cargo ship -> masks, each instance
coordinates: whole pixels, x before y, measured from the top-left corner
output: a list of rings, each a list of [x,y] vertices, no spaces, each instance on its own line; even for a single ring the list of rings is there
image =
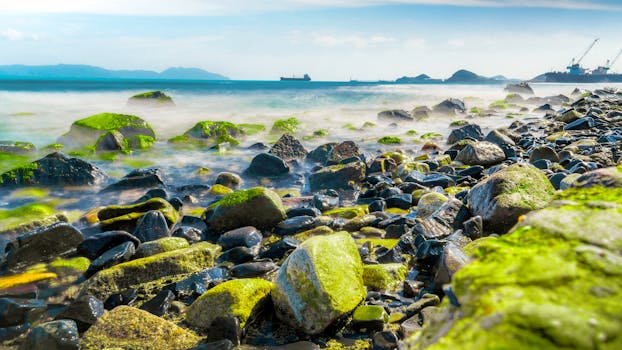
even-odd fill
[[[309,75],[305,73],[303,77],[294,77],[296,76],[288,77],[280,77],[280,81],[311,81],[311,79]]]
[[[618,60],[622,54],[622,48],[613,59],[607,61],[603,66],[599,66],[595,69],[591,70],[581,66],[581,62],[592,49],[599,40],[596,38],[576,61],[574,57],[566,68],[566,72],[547,72],[531,80],[535,82],[562,83],[622,83],[622,74],[609,73],[610,69]]]

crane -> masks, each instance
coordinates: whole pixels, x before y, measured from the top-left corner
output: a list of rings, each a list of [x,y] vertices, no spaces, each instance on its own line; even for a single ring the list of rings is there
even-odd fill
[[[599,37],[592,42],[578,60],[575,61],[574,57],[571,62],[567,68],[569,74],[578,75],[584,74],[585,73],[585,69],[583,69],[580,65],[581,62],[587,55],[599,40]]]
[[[620,57],[622,54],[622,48],[613,59],[609,60],[608,59],[606,63],[604,66],[600,66],[595,70],[591,73],[597,75],[602,75],[607,74],[611,66],[613,66]]]
[[[607,67],[609,68],[615,64],[618,59],[619,59],[622,54],[622,48],[615,57],[615,58],[612,59],[611,62],[608,62]]]

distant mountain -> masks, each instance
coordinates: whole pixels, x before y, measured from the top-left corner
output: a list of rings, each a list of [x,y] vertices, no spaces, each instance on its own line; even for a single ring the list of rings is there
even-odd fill
[[[184,68],[180,67],[170,68],[160,73],[154,71],[142,70],[109,70],[99,67],[84,65],[72,65],[61,64],[57,65],[39,66],[13,65],[0,66],[0,79],[140,79],[189,80],[228,80],[228,77],[196,68]]]
[[[433,79],[429,76],[425,74],[420,74],[419,76],[413,77],[404,76],[395,80],[395,82],[400,83],[439,83],[443,81],[440,79]]]
[[[445,82],[456,83],[486,83],[497,82],[499,81],[494,79],[478,75],[470,71],[462,69],[464,70],[459,70],[453,74],[450,78],[446,79]]]

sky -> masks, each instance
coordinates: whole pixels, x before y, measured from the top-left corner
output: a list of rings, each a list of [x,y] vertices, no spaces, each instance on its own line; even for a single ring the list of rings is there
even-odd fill
[[[622,0],[262,0],[0,0],[0,64],[89,64],[111,69],[146,69],[160,71],[170,67],[196,67],[242,80],[272,80],[282,76],[309,74],[315,80],[388,80],[425,73],[433,77],[446,78],[459,69],[467,69],[486,76],[502,74],[506,77],[528,79],[551,69],[563,70],[573,57],[578,57],[595,38],[601,39],[583,62],[588,68],[602,65],[622,48]],[[622,58],[612,70],[622,72]]]

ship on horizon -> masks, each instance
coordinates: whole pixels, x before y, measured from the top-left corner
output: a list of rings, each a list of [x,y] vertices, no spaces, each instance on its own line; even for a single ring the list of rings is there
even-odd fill
[[[609,73],[610,69],[618,60],[622,54],[622,48],[613,59],[607,61],[604,66],[599,66],[595,69],[591,70],[581,66],[581,62],[592,49],[599,40],[598,38],[592,42],[578,60],[572,59],[566,68],[566,72],[554,71],[545,73],[531,80],[531,81],[536,82],[565,83],[622,83],[622,74],[614,73]]]
[[[303,77],[298,77],[294,76],[290,77],[280,77],[280,81],[311,81],[311,79],[309,75],[305,73]]]

